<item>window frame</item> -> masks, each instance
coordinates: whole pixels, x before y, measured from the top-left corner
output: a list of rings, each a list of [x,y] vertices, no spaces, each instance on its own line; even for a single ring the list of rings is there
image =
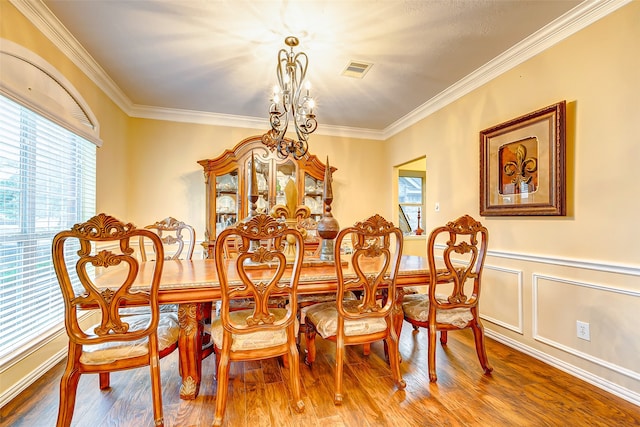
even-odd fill
[[[399,169],[398,172],[397,188],[398,196],[398,217],[399,223],[403,222],[400,217],[405,213],[403,206],[419,208],[421,214],[419,224],[414,225],[411,221],[411,219],[415,220],[418,218],[407,218],[407,223],[411,230],[407,232],[403,230],[403,234],[406,236],[415,236],[415,230],[419,228],[424,230],[425,226],[424,209],[425,194],[426,172],[424,171]],[[401,202],[401,196],[400,183],[402,178],[419,178],[421,185],[421,202]]]
[[[59,306],[52,308],[45,304],[40,308],[53,315],[42,317],[47,320],[29,334],[29,338],[19,337],[9,344],[4,341],[0,350],[0,368],[7,369],[47,343],[64,334],[64,304],[53,268],[50,249],[51,239],[56,232],[65,229],[94,215],[96,210],[97,150],[102,144],[99,134],[99,124],[88,105],[69,81],[54,67],[36,54],[9,40],[0,38],[0,66],[3,70],[3,76],[0,82],[0,96],[18,105],[19,113],[17,117],[14,108],[9,122],[2,118],[6,111],[0,112],[0,127],[7,129],[0,144],[6,147],[14,147],[14,151],[5,153],[7,157],[12,155],[13,159],[5,161],[14,165],[13,176],[19,170],[17,190],[19,197],[19,206],[8,207],[0,200],[3,215],[10,214],[9,209],[18,210],[18,216],[13,227],[0,217],[0,226],[10,225],[0,232],[3,242],[15,242],[15,254],[0,259],[0,270],[4,271],[2,279],[7,287],[14,283],[20,291],[14,295],[29,295],[29,291],[24,290],[25,265],[24,261],[26,252],[20,245],[25,242],[36,245],[38,252],[32,256],[39,261],[34,269],[41,275],[35,288],[50,293],[44,299],[54,300],[59,297]],[[59,176],[72,198],[61,198],[58,206],[56,190],[64,194],[62,189],[54,188],[56,180],[44,182],[53,196],[46,202],[56,218],[69,218],[62,223],[49,224],[45,227],[36,226],[36,208],[44,212],[34,198],[43,196],[35,183],[42,184],[36,160],[27,158],[36,154],[22,152],[23,141],[31,140],[33,146],[40,144],[41,149],[51,143],[60,141],[62,145],[50,145],[55,152],[49,158],[65,155],[75,165],[88,159],[89,163],[81,165],[73,175],[80,181],[85,181],[90,188],[79,188],[82,184],[70,179],[67,173],[50,166],[52,177]],[[46,124],[44,133],[37,136],[26,133],[21,123],[23,112],[25,117],[31,114],[37,122]],[[76,213],[69,215],[64,209],[56,207],[73,205]],[[10,134],[11,120],[17,121],[16,134]],[[21,313],[32,309],[28,302],[20,302],[23,306]],[[15,319],[20,319],[20,311],[14,311]],[[7,305],[15,302],[8,296]],[[63,147],[71,150],[63,154]],[[42,264],[47,259],[50,265]]]

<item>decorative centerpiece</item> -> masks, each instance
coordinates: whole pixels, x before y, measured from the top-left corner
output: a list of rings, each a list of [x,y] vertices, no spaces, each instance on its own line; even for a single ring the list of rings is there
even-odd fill
[[[271,216],[279,219],[283,219],[289,228],[296,228],[302,232],[304,238],[307,231],[297,226],[299,221],[310,217],[311,212],[309,207],[302,205],[297,205],[297,188],[293,180],[290,177],[284,188],[285,198],[285,205],[275,205],[271,211]],[[292,236],[287,236],[287,244],[284,251],[287,261],[293,261],[295,257],[295,238]]]
[[[257,178],[255,166],[255,158],[252,150],[251,155],[251,165],[249,171],[250,175],[248,183],[248,196],[249,202],[248,211],[248,215],[246,219],[248,220],[257,215],[257,201],[259,197],[258,188]]]
[[[333,216],[331,212],[331,204],[333,200],[332,187],[332,175],[328,157],[327,158],[325,170],[323,194],[325,207],[322,218],[318,221],[317,230],[318,234],[322,239],[320,257],[321,260],[330,261],[335,261],[334,256],[334,241],[339,231],[339,226],[338,222]]]

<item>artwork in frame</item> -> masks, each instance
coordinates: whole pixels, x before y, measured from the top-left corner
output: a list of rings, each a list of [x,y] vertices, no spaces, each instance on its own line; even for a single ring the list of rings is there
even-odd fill
[[[480,216],[486,216],[566,216],[566,182],[565,175],[566,101],[562,101],[533,112],[486,129],[480,132]]]

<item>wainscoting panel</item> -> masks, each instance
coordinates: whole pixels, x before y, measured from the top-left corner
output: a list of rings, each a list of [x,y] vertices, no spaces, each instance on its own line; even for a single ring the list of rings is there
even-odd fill
[[[533,339],[589,361],[609,370],[616,372],[634,380],[640,381],[640,334],[637,320],[640,315],[640,292],[592,283],[576,281],[548,275],[534,274],[532,278],[533,306]],[[589,324],[590,340],[584,340],[577,337],[577,320]]]
[[[523,274],[522,270],[509,269],[485,264],[482,280],[482,291],[480,302],[480,310],[481,318],[518,333],[523,334]]]

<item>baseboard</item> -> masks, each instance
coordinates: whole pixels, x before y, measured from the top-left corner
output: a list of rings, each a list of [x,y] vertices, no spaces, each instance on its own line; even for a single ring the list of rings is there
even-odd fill
[[[45,361],[12,387],[0,395],[0,407],[3,407],[17,396],[66,357],[67,353],[67,349],[65,346],[64,348]]]
[[[485,335],[501,343],[537,359],[545,363],[597,387],[603,390],[619,397],[635,405],[640,406],[640,394],[609,381],[559,359],[549,355],[489,329],[485,328]]]

